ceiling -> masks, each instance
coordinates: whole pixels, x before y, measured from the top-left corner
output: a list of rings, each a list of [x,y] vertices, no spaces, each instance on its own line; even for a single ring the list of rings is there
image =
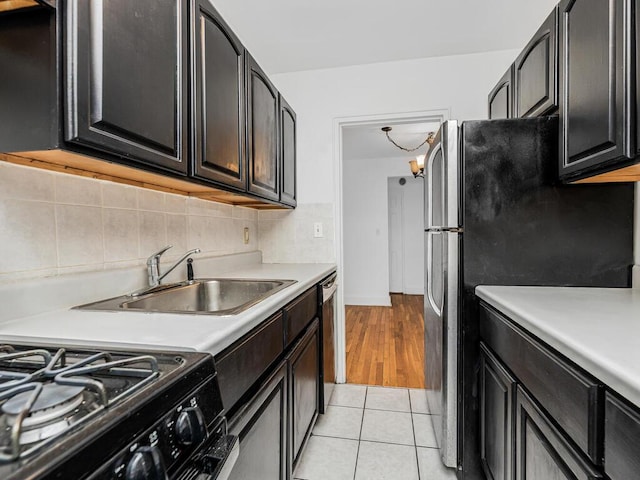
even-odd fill
[[[427,137],[429,132],[436,132],[439,127],[439,122],[418,122],[412,120],[405,123],[399,122],[389,122],[377,124],[352,126],[344,126],[342,133],[343,157],[345,161],[351,160],[383,158],[404,159],[409,160],[413,159],[419,154],[425,154],[428,148],[428,144],[413,152],[406,152],[400,149],[387,140],[385,133],[380,130],[384,126],[392,126],[392,131],[388,133],[394,141],[405,148],[414,148],[421,144]]]
[[[352,65],[522,48],[556,4],[558,0],[395,0],[391,2],[379,0],[212,0],[215,6],[265,71],[269,74]]]

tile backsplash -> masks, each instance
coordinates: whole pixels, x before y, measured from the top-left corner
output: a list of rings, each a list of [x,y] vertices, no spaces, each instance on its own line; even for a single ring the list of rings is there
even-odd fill
[[[311,204],[299,204],[295,210],[265,210],[259,212],[258,225],[259,248],[262,252],[264,263],[335,263],[334,232],[334,207],[332,203],[313,203]],[[314,223],[322,223],[322,237],[314,237]]]
[[[258,249],[258,211],[103,181],[41,170],[0,162],[0,283],[16,279],[47,276],[78,271],[90,271],[138,265],[142,265],[150,254],[169,244],[175,247],[166,254],[167,259],[176,258],[189,249],[199,247],[204,253],[218,255],[252,251]],[[244,227],[249,228],[249,244],[243,244]]]

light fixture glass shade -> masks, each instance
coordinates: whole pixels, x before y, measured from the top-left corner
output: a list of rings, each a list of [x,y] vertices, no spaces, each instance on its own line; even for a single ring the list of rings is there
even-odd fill
[[[419,168],[424,168],[425,161],[426,155],[422,154],[424,155],[418,155],[416,158],[417,164]]]
[[[418,173],[420,170],[420,166],[419,168],[417,160],[410,160],[409,163],[411,171],[414,175]]]

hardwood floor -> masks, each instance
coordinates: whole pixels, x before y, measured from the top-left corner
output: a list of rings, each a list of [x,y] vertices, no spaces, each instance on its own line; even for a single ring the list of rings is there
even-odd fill
[[[364,306],[346,306],[347,383],[415,388],[424,388],[424,347],[423,296],[415,295],[391,294],[392,307]]]

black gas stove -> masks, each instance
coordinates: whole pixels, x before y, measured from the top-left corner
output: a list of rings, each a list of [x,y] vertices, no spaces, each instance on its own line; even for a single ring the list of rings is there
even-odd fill
[[[228,435],[213,359],[210,355],[199,353],[108,351],[61,348],[57,346],[40,347],[0,343],[0,478],[5,480],[42,479],[140,480],[149,479],[214,479],[229,470],[237,453],[237,439]]]

